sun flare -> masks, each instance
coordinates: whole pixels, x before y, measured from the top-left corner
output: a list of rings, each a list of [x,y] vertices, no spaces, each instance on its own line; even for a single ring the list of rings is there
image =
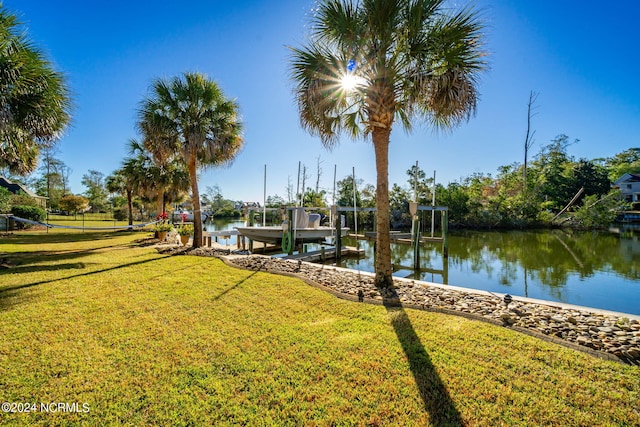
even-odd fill
[[[351,73],[346,73],[348,74],[343,75],[340,82],[343,89],[350,92],[356,90],[357,87],[362,86],[363,82],[363,79]]]

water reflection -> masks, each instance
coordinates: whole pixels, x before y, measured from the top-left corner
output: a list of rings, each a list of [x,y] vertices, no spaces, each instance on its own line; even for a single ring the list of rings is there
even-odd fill
[[[637,233],[627,231],[619,233],[603,232],[581,232],[561,230],[533,231],[487,232],[469,231],[451,233],[448,259],[442,257],[441,244],[423,246],[420,259],[422,270],[418,272],[413,270],[413,252],[409,245],[392,244],[392,262],[394,266],[394,275],[439,283],[449,284],[582,305],[636,314],[640,314],[640,244]],[[366,258],[342,260],[340,266],[367,271],[373,271],[373,242],[345,239],[345,244],[359,247],[365,250]]]
[[[236,227],[241,227],[245,225],[245,221],[241,219],[215,218],[208,218],[206,222],[203,225],[205,231],[213,231],[232,230]],[[231,235],[228,239],[218,238],[218,243],[225,245],[237,245],[237,236]]]

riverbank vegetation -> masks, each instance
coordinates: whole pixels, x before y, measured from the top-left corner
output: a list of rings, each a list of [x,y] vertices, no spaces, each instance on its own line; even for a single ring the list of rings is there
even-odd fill
[[[630,149],[609,158],[591,159],[576,159],[568,153],[568,148],[572,143],[567,135],[560,135],[543,148],[527,166],[527,177],[525,186],[523,164],[517,163],[500,167],[497,175],[476,173],[446,185],[437,184],[435,188],[436,205],[448,207],[451,226],[470,228],[525,228],[569,225],[579,228],[598,228],[610,225],[616,218],[616,212],[630,207],[620,197],[618,189],[612,187],[612,183],[626,173],[640,172],[640,149]],[[414,198],[414,188],[419,205],[432,205],[433,178],[429,178],[423,170],[414,166],[407,171],[408,178],[405,185],[393,184],[390,193],[392,227],[396,229],[411,229],[411,220],[408,205]],[[370,184],[356,180],[357,206],[375,207],[374,187]],[[353,206],[353,177],[347,177],[338,183],[337,203],[342,206]],[[363,213],[358,221],[363,227],[372,226],[372,221]],[[557,215],[583,189],[567,211],[561,215]]]
[[[53,229],[50,233],[20,233],[0,238],[4,268],[0,270],[0,378],[5,402],[76,402],[89,405],[89,412],[65,413],[0,413],[0,425],[64,425],[86,423],[153,425],[229,424],[320,425],[342,424],[447,425],[639,425],[640,378],[636,367],[606,361],[499,327],[454,316],[355,303],[338,299],[292,278],[230,268],[217,259],[191,256],[167,256],[135,242],[146,233],[102,232],[71,233]]]

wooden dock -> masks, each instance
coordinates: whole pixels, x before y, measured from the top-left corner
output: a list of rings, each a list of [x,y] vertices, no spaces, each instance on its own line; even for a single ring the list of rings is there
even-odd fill
[[[233,250],[246,250],[248,247],[245,242],[245,238],[238,230],[235,229],[231,230],[205,231],[203,233],[203,245],[207,247],[212,247],[215,245],[220,244],[219,239],[225,240],[225,244],[225,248]],[[259,252],[264,253],[270,251],[278,250],[279,246],[256,241],[254,241],[251,250],[255,252]],[[226,244],[226,242],[233,236],[237,236],[236,244]]]
[[[323,261],[329,259],[334,259],[336,256],[336,251],[335,247],[327,248],[322,247],[320,250],[289,255],[280,258],[282,259],[291,260],[298,260],[312,262]],[[353,247],[346,246],[342,248],[341,255],[342,257],[349,256],[364,256],[364,250]]]
[[[391,230],[390,233],[390,241],[394,243],[408,244],[412,244],[411,233],[396,231]],[[349,234],[348,237],[357,239],[358,240],[376,240],[377,234],[376,232],[366,232],[363,234]],[[441,237],[436,237],[420,236],[420,243],[442,243],[444,239]]]

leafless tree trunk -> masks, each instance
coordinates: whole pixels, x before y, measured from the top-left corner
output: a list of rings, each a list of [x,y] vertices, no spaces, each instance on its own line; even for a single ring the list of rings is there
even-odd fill
[[[294,191],[293,186],[291,180],[291,176],[288,176],[287,187],[286,186],[287,198],[287,203],[291,205],[293,203],[294,197]]]
[[[539,93],[532,91],[531,90],[528,105],[527,124],[527,128],[524,147],[524,156],[523,179],[523,194],[527,195],[526,194],[527,188],[527,175],[528,155],[529,149],[533,146],[534,140],[535,130],[531,131],[531,118],[536,114],[534,111],[534,105],[538,97]]]
[[[318,194],[319,192],[319,187],[320,179],[322,175],[322,171],[321,167],[322,161],[320,160],[320,156],[318,156],[317,161],[317,177],[315,189],[315,193]]]
[[[72,172],[71,168],[65,165],[62,165],[60,173],[61,177],[61,181],[63,186],[63,192],[62,194],[63,196],[68,194],[70,190],[69,185],[70,187],[70,176]]]

